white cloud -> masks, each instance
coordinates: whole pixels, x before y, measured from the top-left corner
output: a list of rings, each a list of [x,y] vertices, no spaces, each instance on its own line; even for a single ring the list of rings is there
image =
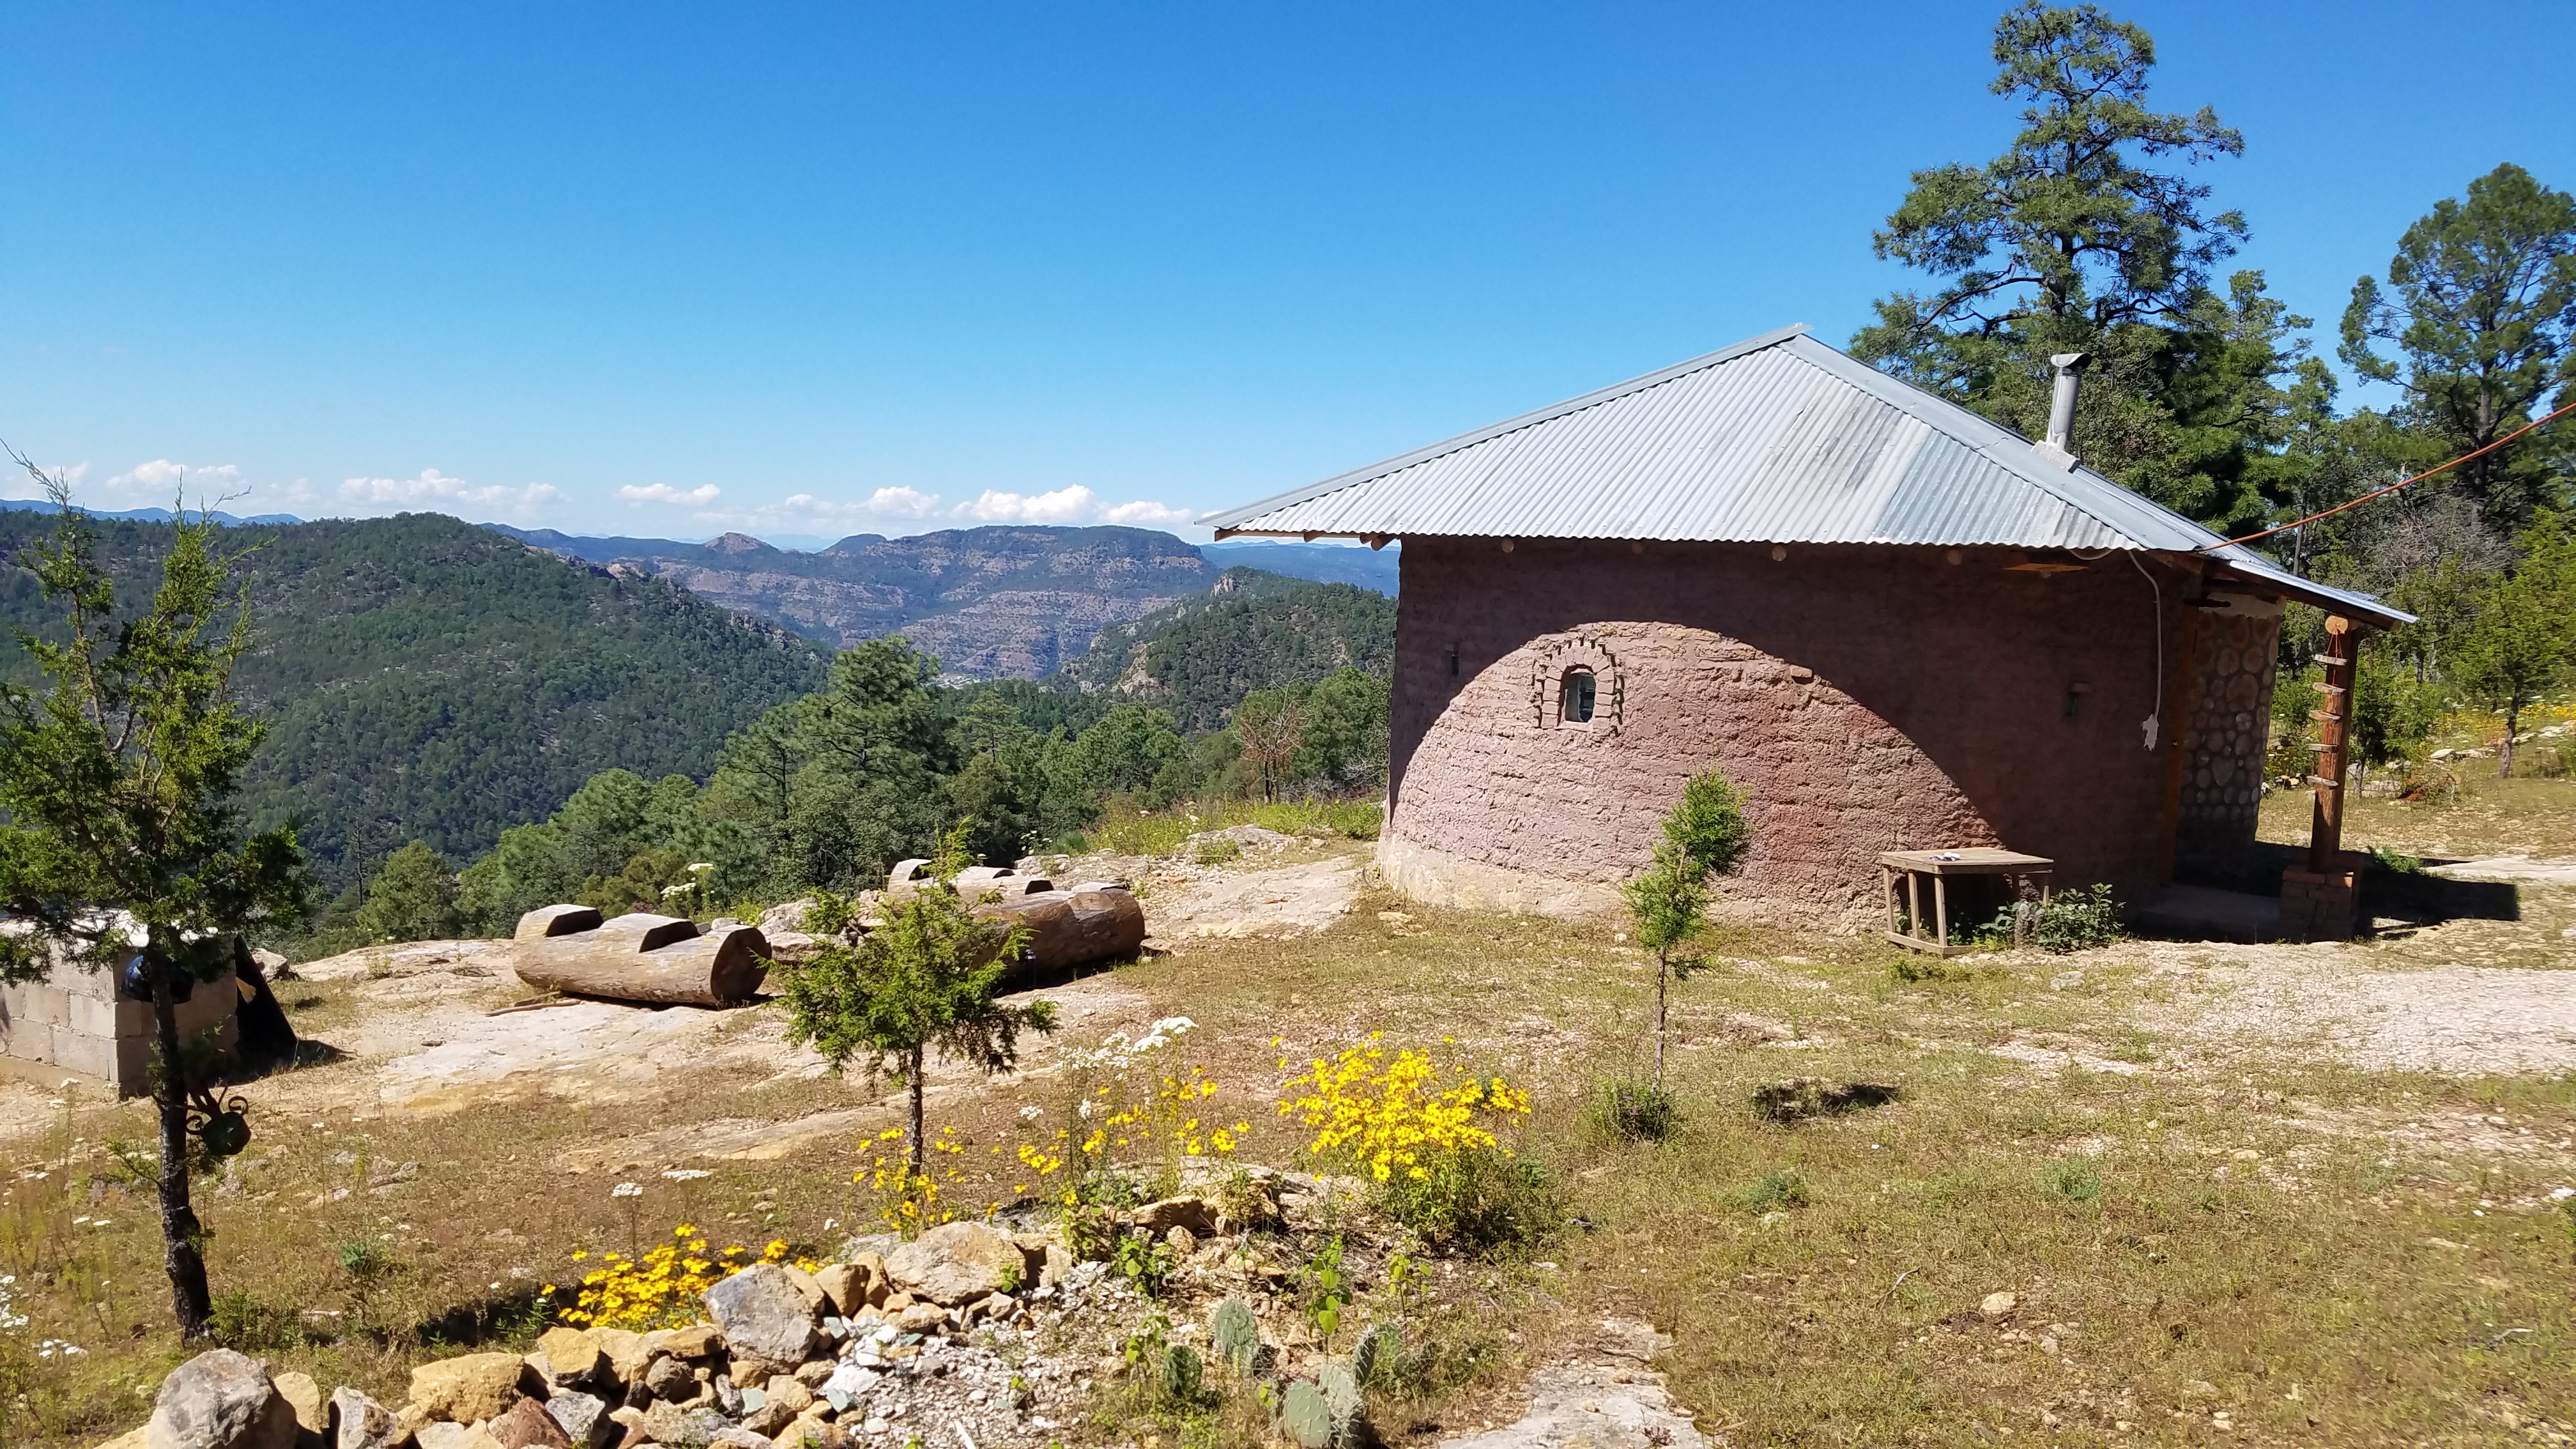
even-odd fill
[[[1073,485],[1052,492],[1030,495],[988,489],[976,499],[958,506],[953,512],[958,517],[986,523],[1065,524],[1085,521],[1097,508],[1095,497],[1086,486]]]
[[[619,499],[632,504],[652,502],[701,507],[714,499],[721,491],[715,484],[704,484],[692,489],[682,490],[664,482],[648,485],[626,485],[618,488]]]
[[[338,491],[342,499],[363,503],[385,504],[450,503],[523,509],[561,499],[561,491],[550,484],[534,483],[515,489],[502,485],[474,485],[427,467],[417,478],[403,479],[372,477],[350,478],[343,481]]]
[[[1189,525],[1194,513],[1149,500],[1109,503],[1081,484],[1032,495],[992,489],[951,507],[937,494],[898,485],[877,488],[863,500],[839,500],[801,492],[773,504],[702,512],[693,516],[702,523],[752,532],[796,530],[837,526],[862,529],[906,522],[951,520],[966,524],[1074,525],[1092,523],[1169,528]],[[648,489],[620,490],[631,499],[648,495]],[[668,501],[687,501],[687,495],[674,494]]]
[[[1155,501],[1138,500],[1105,508],[1098,514],[1101,523],[1145,527],[1170,527],[1188,524],[1197,516],[1192,510],[1167,507]]]
[[[190,465],[166,459],[154,459],[106,480],[102,487],[107,493],[124,497],[146,497],[164,505],[183,489],[205,498],[234,497],[245,491],[241,473],[237,465]]]
[[[876,489],[864,507],[869,513],[902,518],[923,518],[936,511],[941,501],[938,495],[924,493],[909,487],[895,486]]]

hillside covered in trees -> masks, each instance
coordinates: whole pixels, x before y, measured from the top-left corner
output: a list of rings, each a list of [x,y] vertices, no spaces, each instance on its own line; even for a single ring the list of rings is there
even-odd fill
[[[836,656],[824,688],[774,707],[727,740],[712,769],[650,777],[623,766],[594,773],[556,809],[528,814],[478,859],[455,857],[424,840],[399,852],[362,888],[342,892],[307,945],[316,952],[376,940],[506,931],[523,911],[561,900],[617,911],[684,898],[693,905],[782,899],[820,887],[846,891],[875,883],[894,860],[928,851],[939,831],[965,824],[970,850],[1000,864],[1035,849],[1072,846],[1117,803],[1158,810],[1179,801],[1234,796],[1351,798],[1383,787],[1386,763],[1393,601],[1346,584],[1317,584],[1235,569],[1213,590],[1155,615],[1062,677],[944,683],[935,659],[900,637],[870,641]]]
[[[1344,583],[1309,583],[1245,568],[1230,569],[1205,593],[1100,632],[1090,651],[1064,670],[1063,680],[1084,691],[1102,692],[1165,709],[1184,733],[1199,733],[1224,727],[1239,701],[1252,691],[1315,683],[1346,667],[1382,680],[1391,676],[1397,603],[1381,594]]]
[[[460,856],[482,853],[511,825],[545,816],[599,769],[618,764],[655,776],[710,771],[728,735],[823,682],[827,656],[812,643],[641,576],[616,576],[439,515],[239,528],[223,536],[255,611],[257,639],[237,682],[269,729],[240,798],[255,825],[299,817],[317,877],[331,890],[353,883],[412,838]],[[129,609],[142,600],[172,537],[166,523],[96,520],[102,555]],[[10,626],[53,638],[61,629],[25,569],[0,569],[0,616]],[[12,558],[56,521],[33,511],[0,511],[0,557]],[[10,681],[35,683],[33,660],[16,648],[4,652]]]

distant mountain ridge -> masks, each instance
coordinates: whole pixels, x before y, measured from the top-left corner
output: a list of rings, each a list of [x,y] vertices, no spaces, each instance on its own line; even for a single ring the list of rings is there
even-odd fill
[[[1391,598],[1397,591],[1398,552],[1287,541],[1240,541],[1194,546],[1167,532],[1115,526],[1000,525],[902,536],[855,534],[813,551],[785,549],[734,531],[700,543],[632,536],[592,536],[488,523],[471,525],[564,558],[661,579],[737,614],[764,620],[835,650],[899,632],[936,657],[951,680],[1049,677],[1080,661],[1102,629],[1155,613],[1214,587],[1227,569],[1248,569],[1295,579],[1353,585]],[[207,515],[223,526],[300,526],[290,514],[239,517],[218,511]],[[91,514],[107,520],[169,523],[171,510],[154,508]],[[48,500],[0,500],[0,511],[51,513]]]
[[[1001,525],[897,537],[857,534],[814,552],[784,551],[743,533],[728,533],[699,545],[659,539],[581,536],[495,524],[485,526],[536,548],[597,563],[630,566],[747,615],[767,619],[837,648],[898,632],[941,659],[944,673],[955,679],[1045,678],[1081,658],[1103,628],[1154,613],[1213,587],[1226,569],[1247,565],[1287,576],[1351,583],[1391,596],[1395,588],[1395,557],[1363,550],[1290,543],[1195,546],[1165,532],[1114,526]]]
[[[256,640],[235,678],[269,732],[244,779],[239,803],[256,824],[303,817],[303,840],[326,890],[342,889],[413,837],[460,862],[488,850],[503,828],[544,817],[589,776],[614,764],[646,776],[707,774],[729,735],[824,682],[828,656],[810,640],[653,579],[533,551],[489,531],[432,513],[247,528],[259,546],[240,557],[236,577],[251,588]],[[147,596],[170,533],[145,521],[98,519],[100,555],[127,610]],[[0,624],[58,638],[63,620],[24,568],[0,567]],[[0,510],[0,559],[11,560],[55,525],[29,510]],[[25,686],[37,683],[33,659],[16,649],[0,651],[0,676]]]
[[[218,509],[204,514],[221,526],[234,527],[249,525],[289,525],[304,522],[300,518],[285,514],[269,514],[237,516]],[[157,507],[118,511],[83,509],[93,517],[107,520],[169,523],[178,516],[171,510]],[[57,507],[50,499],[0,499],[0,511],[19,511],[50,515],[58,512]],[[189,510],[194,517],[198,510]]]

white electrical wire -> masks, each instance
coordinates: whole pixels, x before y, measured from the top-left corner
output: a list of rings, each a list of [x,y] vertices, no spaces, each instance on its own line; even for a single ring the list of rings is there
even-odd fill
[[[2150,714],[2141,724],[2144,748],[2151,751],[2156,748],[2160,724],[2160,708],[2163,695],[2162,677],[2164,656],[2160,584],[2144,566],[2134,551],[2127,556],[2150,585],[2155,597],[2156,671],[2155,702]]]

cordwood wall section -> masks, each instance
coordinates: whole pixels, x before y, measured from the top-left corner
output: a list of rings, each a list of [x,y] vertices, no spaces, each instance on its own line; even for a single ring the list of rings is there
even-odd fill
[[[2013,572],[2011,550],[1870,546],[1731,545],[1522,540],[1407,538],[1404,549],[1392,724],[1390,814],[1379,862],[1398,890],[1456,904],[1565,913],[1616,908],[1615,885],[1646,862],[1661,818],[1689,773],[1716,765],[1747,794],[1756,844],[1726,894],[1795,903],[1858,921],[1877,907],[1881,851],[1989,844],[2055,858],[2060,886],[2102,880],[2133,902],[2161,883],[2172,829],[2168,805],[2184,614],[2192,576],[2157,563],[2153,582],[2121,554],[2064,574]],[[1597,706],[1589,726],[1558,718],[1559,681],[1577,666],[1595,673]],[[2225,821],[2195,816],[2198,850],[2225,854],[2213,831],[2251,832],[2250,813]],[[2149,714],[2163,717],[2153,749],[2140,729]],[[2268,671],[2249,713],[2268,713]]]

